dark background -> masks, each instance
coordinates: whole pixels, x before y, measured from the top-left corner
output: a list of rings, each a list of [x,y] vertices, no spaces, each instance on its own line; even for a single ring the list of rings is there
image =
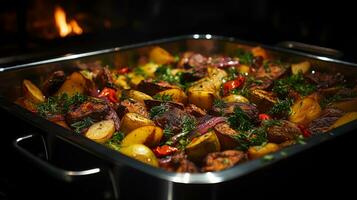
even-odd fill
[[[246,40],[251,40],[266,44],[273,45],[279,42],[289,40],[338,49],[345,54],[344,60],[356,61],[355,50],[357,43],[357,32],[355,28],[355,19],[352,1],[327,1],[319,2],[302,0],[296,1],[240,0],[233,1],[225,0],[214,1],[196,0],[187,1],[181,0],[172,0],[168,1],[160,0],[105,0],[99,1],[77,0],[14,0],[12,1],[3,1],[0,7],[0,21],[3,25],[0,29],[0,57],[10,57],[27,54],[31,54],[36,57],[45,57],[49,55],[59,55],[70,52],[81,52],[127,44],[177,35],[197,33],[208,33],[226,36],[231,36]],[[42,36],[43,31],[32,27],[41,19],[51,19],[54,5],[59,5],[63,7],[69,17],[79,20],[79,24],[85,26],[85,31],[82,35],[63,38],[56,37],[49,39]],[[55,27],[47,27],[45,31],[53,31]]]
[[[68,53],[89,51],[184,34],[207,33],[233,37],[273,45],[282,41],[290,40],[338,49],[344,53],[344,60],[356,62],[357,58],[355,48],[357,44],[356,18],[352,1],[319,1],[315,3],[308,1],[292,1],[238,0],[234,1],[222,0],[212,2],[205,0],[193,0],[189,1],[177,0],[105,0],[99,1],[77,0],[5,0],[0,3],[0,64],[8,65],[56,56]],[[306,152],[293,160],[289,160],[273,170],[262,172],[256,179],[246,178],[246,193],[241,193],[242,189],[232,186],[224,191],[237,197],[248,197],[253,194],[267,195],[273,198],[306,197],[330,197],[336,194],[343,198],[354,194],[352,186],[355,179],[354,145],[356,136],[350,135]],[[11,143],[17,136],[30,132],[24,124],[19,125],[17,119],[9,117],[1,113],[2,123],[11,127],[10,131],[1,131],[0,148],[1,161],[0,168],[0,199],[17,199],[46,198],[55,199],[74,198],[101,199],[106,191],[97,185],[91,185],[94,181],[69,185],[52,179],[23,159],[13,150]],[[52,14],[45,11],[52,11],[54,5],[60,5],[67,11],[69,16],[78,19],[81,25],[85,26],[85,33],[78,36],[45,38],[42,31],[30,27],[38,19],[49,19]],[[139,188],[133,192],[143,191]],[[85,13],[78,17],[77,13]],[[44,8],[38,8],[39,3]],[[108,20],[110,25],[105,25]],[[36,17],[32,18],[34,12]]]

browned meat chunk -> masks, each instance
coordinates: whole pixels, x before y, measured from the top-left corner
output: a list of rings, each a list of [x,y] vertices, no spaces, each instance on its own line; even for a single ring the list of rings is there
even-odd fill
[[[148,112],[144,104],[133,100],[123,100],[125,101],[121,101],[117,109],[117,113],[120,119],[121,118],[125,115],[125,114],[129,112],[134,113],[136,113],[141,115],[144,117],[148,118],[149,116]]]
[[[212,108],[211,112],[215,115],[219,115],[222,113],[226,116],[234,113],[234,109],[237,105],[238,106],[242,109],[242,111],[246,113],[251,120],[256,121],[258,117],[258,110],[255,105],[249,103],[235,102],[229,102],[231,103],[226,103],[226,106],[222,108],[223,107],[217,107],[215,104]]]
[[[303,135],[302,134],[301,130],[297,127],[297,125],[291,122],[284,120],[282,120],[280,124],[272,126],[267,129],[267,134],[269,142],[277,143],[278,144],[287,141],[291,140],[295,140],[299,135]]]
[[[343,75],[339,73],[335,74],[331,74],[316,72],[317,73],[305,75],[311,81],[316,84],[318,88],[327,88],[332,87],[336,85],[344,82],[344,77]]]
[[[61,71],[56,71],[49,76],[45,81],[43,85],[42,90],[45,96],[48,96],[54,94],[61,86],[64,82],[66,78],[65,74],[64,72],[60,70]]]
[[[256,78],[258,78],[258,79],[266,77],[272,80],[276,80],[277,79],[281,76],[286,72],[286,69],[281,66],[273,64],[269,64],[268,66],[262,66],[257,70],[256,74]]]
[[[261,112],[259,113],[265,113],[269,111],[277,102],[277,99],[272,92],[270,92],[258,89],[256,89],[252,91],[250,96],[249,98],[250,102],[255,103],[253,104],[257,105],[257,109]]]
[[[329,127],[338,119],[344,114],[344,112],[340,110],[332,108],[328,108],[324,110],[323,111],[320,117],[314,120],[309,124],[308,128],[312,134],[316,134],[321,133],[328,131]]]
[[[211,171],[220,171],[231,167],[235,165],[244,160],[245,156],[244,152],[235,150],[226,150],[228,151],[209,153],[206,157],[204,161],[204,165],[202,169],[202,171],[206,172]]]
[[[113,108],[110,108],[110,109],[107,116],[106,115],[105,119],[112,119],[114,122],[115,127],[116,131],[118,131],[120,127],[120,119],[117,114]]]
[[[163,103],[167,104],[171,106],[176,107],[180,109],[184,109],[184,105],[181,103],[171,101],[169,102],[165,102],[158,100],[144,100],[146,106],[149,111],[152,107],[161,105]]]
[[[206,115],[207,113],[202,109],[193,104],[190,104],[185,107],[185,111],[189,114],[190,114],[196,117],[202,117]]]
[[[159,161],[159,165],[160,167],[172,172],[189,172],[193,173],[198,172],[198,169],[194,163],[190,161],[186,158],[187,156],[183,153],[177,153],[175,155],[160,159]]]
[[[160,115],[157,115],[153,117],[153,122],[154,120],[155,124],[161,127],[170,127],[173,132],[176,133],[177,133],[181,130],[181,126],[183,118],[186,116],[193,117],[191,116],[183,110],[173,106],[171,106],[168,104],[166,104],[167,110],[167,111]]]
[[[138,90],[147,94],[151,96],[152,96],[158,93],[159,92],[169,89],[178,88],[177,86],[169,84],[169,83],[161,81],[162,82],[157,82],[151,79],[147,79],[140,82],[138,86]]]
[[[95,78],[95,81],[99,89],[101,89],[105,87],[110,87],[115,88],[113,83],[113,79],[111,75],[110,70],[109,71],[108,67],[104,67],[99,69],[98,73]]]
[[[104,102],[99,102],[87,101],[83,103],[78,107],[72,109],[67,113],[65,117],[68,124],[72,124],[76,122],[81,121],[86,118],[88,117],[92,119],[94,121],[98,121],[105,118],[108,113],[109,113],[110,109],[109,105],[108,105]]]
[[[228,149],[232,149],[239,145],[236,139],[234,139],[234,135],[235,137],[238,133],[235,130],[230,127],[228,123],[218,123],[214,128],[214,129],[219,140],[221,145],[221,147],[223,150]]]

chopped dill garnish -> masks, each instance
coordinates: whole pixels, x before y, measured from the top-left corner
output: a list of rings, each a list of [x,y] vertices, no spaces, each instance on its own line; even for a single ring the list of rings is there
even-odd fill
[[[168,94],[162,94],[164,95],[158,94],[157,94],[153,96],[154,99],[163,101],[164,102],[171,101],[173,100],[173,96]]]
[[[83,129],[87,128],[93,124],[94,123],[92,119],[88,117],[86,118],[85,118],[82,120],[74,123],[70,125],[73,129],[74,127],[74,132],[79,133],[81,133]]]
[[[168,109],[168,107],[164,104],[160,104],[160,105],[152,107],[150,110],[150,117],[153,118],[156,116],[159,116],[166,112]]]

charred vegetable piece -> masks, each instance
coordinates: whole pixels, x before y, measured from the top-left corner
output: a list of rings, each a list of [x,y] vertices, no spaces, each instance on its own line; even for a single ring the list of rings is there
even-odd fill
[[[181,152],[182,153],[177,153],[171,156],[166,157],[159,160],[159,165],[160,167],[172,172],[190,172],[195,173],[193,172],[198,172],[198,169],[196,165],[192,162],[188,160],[186,155]]]
[[[302,133],[300,129],[295,124],[285,120],[281,120],[279,125],[275,125],[268,128],[267,130],[267,134],[269,142],[277,143],[281,143],[286,141],[293,140],[300,135],[302,135]]]
[[[42,87],[42,90],[46,96],[54,94],[61,86],[63,84],[66,79],[65,74],[63,71],[55,71],[46,79]]]
[[[238,146],[238,142],[235,138],[236,134],[240,134],[234,130],[226,123],[218,123],[214,128],[215,131],[221,145],[221,149],[224,150],[233,149]]]
[[[257,109],[262,113],[266,113],[267,112],[278,102],[276,97],[275,97],[273,93],[265,91],[265,90],[256,89],[252,91],[249,99],[250,101],[251,102],[257,105]]]
[[[93,120],[98,121],[104,119],[107,114],[109,113],[110,107],[106,104],[100,101],[96,102],[91,101],[87,101],[83,103],[78,107],[72,108],[66,115],[66,121],[68,124],[72,124],[76,122],[81,121],[86,118],[90,118]]]

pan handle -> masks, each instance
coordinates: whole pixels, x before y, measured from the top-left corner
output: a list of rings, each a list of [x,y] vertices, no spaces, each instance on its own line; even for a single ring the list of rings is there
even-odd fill
[[[295,50],[312,54],[317,55],[338,59],[342,57],[343,56],[343,52],[333,49],[319,46],[308,44],[292,41],[284,41],[279,43],[275,45],[283,48]]]
[[[65,170],[53,165],[37,156],[32,153],[25,148],[20,145],[21,141],[25,141],[37,136],[38,135],[30,134],[16,139],[13,143],[15,149],[25,157],[35,164],[42,170],[46,172],[53,177],[66,182],[71,182],[81,178],[88,177],[86,176],[97,174],[101,172],[101,168],[95,168],[87,170],[79,171],[71,171]],[[44,144],[46,160],[48,157],[46,146]],[[44,137],[40,136],[42,140],[43,144],[44,142]]]

